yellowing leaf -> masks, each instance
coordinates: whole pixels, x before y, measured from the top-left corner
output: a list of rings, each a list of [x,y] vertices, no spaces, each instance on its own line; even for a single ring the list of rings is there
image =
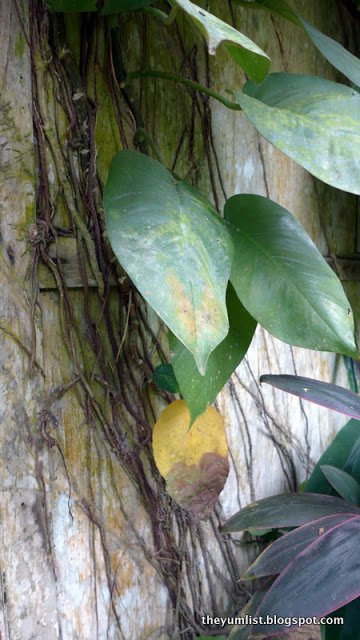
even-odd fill
[[[177,337],[193,355],[200,373],[204,375],[209,355],[225,338],[229,330],[225,296],[231,269],[233,247],[231,237],[226,225],[209,202],[191,186],[175,177],[162,164],[139,152],[123,150],[113,158],[104,192],[104,204],[108,236],[116,257],[142,295]]]
[[[223,420],[215,408],[209,407],[194,423],[189,430],[190,416],[185,400],[175,400],[160,415],[154,427],[153,434],[153,450],[156,464],[161,474],[165,479],[168,493],[179,505],[195,514],[201,519],[209,517],[225,484],[229,470],[227,455],[228,450]]]

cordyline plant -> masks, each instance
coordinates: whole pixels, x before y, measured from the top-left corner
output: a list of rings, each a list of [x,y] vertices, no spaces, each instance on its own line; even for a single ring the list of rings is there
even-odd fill
[[[359,620],[360,610],[360,563],[357,556],[360,533],[360,398],[353,392],[338,386],[298,376],[284,375],[264,375],[261,381],[314,403],[327,407],[354,418],[345,425],[322,456],[305,486],[305,492],[274,496],[260,500],[247,506],[232,517],[222,528],[223,533],[291,528],[268,547],[249,568],[243,579],[270,578],[270,585],[255,595],[249,609],[254,616],[266,618],[267,615],[289,621],[293,618],[323,618],[336,611],[336,617],[343,617],[343,625],[322,625],[322,640],[357,640],[360,636]],[[229,637],[233,640],[271,636],[277,632],[286,630],[283,624],[275,623],[233,630]]]

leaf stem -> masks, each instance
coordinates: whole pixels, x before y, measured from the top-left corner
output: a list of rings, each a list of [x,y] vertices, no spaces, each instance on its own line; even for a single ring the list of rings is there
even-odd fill
[[[126,78],[126,84],[135,79],[144,78],[149,78],[154,77],[182,84],[211,97],[218,101],[231,110],[241,111],[241,107],[236,103],[227,99],[220,94],[194,81],[172,73],[154,70],[137,70],[128,74]]]
[[[142,11],[160,19],[166,26],[170,26],[174,21],[178,12],[178,7],[172,7],[169,15],[167,13],[159,9],[149,6],[151,7],[143,7]]]

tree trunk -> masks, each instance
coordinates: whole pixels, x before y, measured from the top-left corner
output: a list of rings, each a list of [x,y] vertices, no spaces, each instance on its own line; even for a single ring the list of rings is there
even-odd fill
[[[0,639],[11,640],[65,640],[187,638],[213,630],[202,626],[201,615],[235,615],[248,596],[238,579],[254,551],[218,534],[219,522],[252,499],[294,488],[308,475],[316,459],[342,423],[327,412],[259,386],[260,373],[296,373],[330,381],[345,374],[336,356],[288,347],[259,329],[247,357],[216,401],[226,421],[233,468],[218,506],[208,522],[200,522],[172,502],[154,465],[151,450],[151,427],[159,409],[171,398],[157,394],[151,380],[153,367],[167,357],[167,335],[113,258],[105,235],[101,195],[111,157],[121,148],[129,146],[160,155],[164,163],[196,185],[221,209],[225,197],[242,191],[267,195],[296,214],[325,255],[355,258],[356,198],[319,183],[258,136],[244,117],[191,90],[156,79],[144,79],[123,87],[126,72],[147,67],[180,73],[223,92],[225,87],[241,86],[243,77],[222,51],[210,60],[201,39],[182,18],[167,28],[152,16],[132,13],[101,20],[96,14],[53,16],[40,1],[0,0],[0,119],[1,199],[0,244],[2,307],[0,322],[0,413],[1,541],[0,554],[1,600]],[[270,54],[274,69],[337,77],[298,28],[272,16],[213,1],[210,10],[236,25]],[[336,0],[304,0],[293,3],[311,23],[351,48],[355,40],[355,22],[348,11]],[[349,293],[355,301],[359,285],[350,282]]]

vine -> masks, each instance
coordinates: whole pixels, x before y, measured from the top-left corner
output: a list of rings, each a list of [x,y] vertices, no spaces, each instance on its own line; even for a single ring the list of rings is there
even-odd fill
[[[31,4],[30,29],[33,83],[33,112],[39,180],[37,187],[37,222],[29,230],[29,242],[33,252],[31,275],[33,286],[33,323],[38,312],[39,296],[38,268],[44,263],[51,273],[58,288],[63,337],[73,368],[73,378],[64,387],[75,390],[88,424],[102,432],[111,450],[136,488],[151,524],[152,542],[147,544],[133,527],[133,533],[145,556],[158,573],[167,587],[174,615],[171,629],[166,630],[169,636],[190,639],[204,631],[199,613],[207,608],[200,583],[205,579],[211,594],[212,606],[216,608],[215,585],[220,582],[229,594],[229,610],[236,612],[248,593],[237,581],[233,542],[219,536],[219,510],[209,519],[222,557],[222,570],[215,566],[211,555],[205,545],[203,526],[198,519],[176,505],[165,491],[164,482],[154,464],[151,445],[151,424],[157,412],[151,381],[155,362],[165,361],[164,341],[158,325],[148,312],[138,292],[114,261],[105,237],[102,209],[102,184],[96,168],[95,98],[103,77],[107,79],[119,139],[125,147],[130,146],[142,123],[134,100],[119,80],[122,75],[119,60],[113,57],[114,37],[118,46],[119,31],[112,29],[105,18],[82,16],[79,25],[80,38],[78,59],[68,47],[67,22],[61,15],[51,16],[43,4],[35,0]],[[67,281],[58,243],[62,238],[75,240],[83,291],[82,306],[83,330],[74,315],[71,289]],[[109,587],[115,581],[103,523],[96,514],[95,506],[73,486],[70,495],[100,532],[107,564]],[[40,412],[40,423],[44,424],[45,408],[49,415],[61,389],[53,389]],[[56,445],[63,456],[60,434],[46,429],[49,447]],[[205,559],[204,573],[196,568],[198,553]],[[113,599],[112,612],[121,631],[121,624]],[[101,79],[93,76],[94,65],[101,69]],[[128,521],[130,519],[120,502],[118,506]],[[88,277],[95,279],[97,287],[92,289]],[[171,394],[164,393],[164,400],[172,400]],[[56,179],[51,183],[48,176],[53,172]],[[138,141],[138,146],[144,150],[143,141]],[[124,103],[132,110],[124,112]],[[74,481],[69,468],[70,484]],[[31,352],[36,353],[35,340]],[[51,247],[57,248],[53,257]]]
[[[137,489],[153,529],[153,551],[133,531],[145,554],[167,587],[174,615],[171,637],[190,638],[204,631],[198,612],[206,608],[201,595],[201,572],[193,566],[200,547],[213,610],[217,610],[213,583],[224,582],[229,596],[229,611],[236,613],[248,594],[236,580],[233,543],[218,533],[219,513],[217,508],[209,518],[227,572],[220,573],[205,545],[201,521],[169,497],[175,493],[165,472],[167,486],[158,470],[151,441],[153,424],[159,410],[153,381],[157,379],[154,365],[167,363],[167,344],[160,322],[148,311],[147,302],[171,330],[172,373],[190,410],[183,434],[212,401],[245,355],[258,322],[273,335],[297,346],[338,352],[357,358],[352,311],[340,284],[294,216],[274,202],[256,195],[236,195],[226,201],[223,219],[219,215],[219,190],[226,196],[213,141],[209,98],[215,99],[231,110],[244,112],[259,132],[315,175],[333,185],[359,193],[357,144],[355,149],[359,96],[355,89],[323,80],[289,74],[268,74],[270,59],[258,46],[236,30],[188,0],[172,0],[169,14],[150,6],[149,0],[137,1],[139,29],[146,30],[147,19],[159,18],[165,29],[171,25],[190,77],[155,69],[127,70],[123,57],[122,33],[116,17],[112,0],[98,5],[91,0],[82,3],[82,10],[94,12],[80,16],[78,54],[68,48],[69,24],[62,14],[50,14],[41,2],[32,0],[30,41],[32,57],[34,130],[38,149],[37,222],[28,232],[33,254],[31,274],[33,294],[32,312],[34,327],[39,299],[38,267],[45,265],[55,281],[59,294],[63,339],[73,366],[73,377],[65,388],[75,388],[88,424],[101,429],[110,448]],[[169,171],[161,162],[156,142],[142,121],[142,82],[149,77],[183,84],[192,99],[192,120],[189,131],[190,178],[195,185],[198,162],[194,148],[194,132],[199,116],[215,207],[175,172],[186,129],[182,133]],[[186,56],[176,19],[181,11],[204,36],[211,54],[222,45],[251,78],[241,92],[233,90],[233,101],[197,81],[196,52]],[[97,76],[100,68],[101,85],[107,84],[116,131],[116,152],[106,184],[97,156],[98,94]],[[74,239],[83,291],[83,332],[73,310],[71,293],[58,247],[60,238]],[[326,38],[287,7],[286,16],[303,28],[328,59]],[[79,496],[79,504],[101,533],[111,583],[111,564],[102,525],[86,498]],[[348,53],[340,69],[353,83],[360,69]],[[305,125],[311,132],[309,139],[326,143],[314,154],[303,142]],[[348,137],[340,138],[335,120],[347,114]],[[177,389],[164,386],[161,397],[171,406]],[[275,11],[272,1],[245,3],[251,5]],[[59,11],[67,11],[68,3],[48,2]],[[33,329],[32,363],[36,364],[36,333]],[[127,1],[115,3],[120,12],[132,8]],[[341,148],[339,154],[330,154],[334,137]],[[49,446],[58,443],[44,426]],[[135,78],[141,83],[139,92],[132,91]],[[97,287],[90,291],[89,272]],[[289,485],[297,480],[291,468]],[[115,263],[109,241],[120,262]],[[121,628],[114,603],[113,614]],[[51,413],[51,398],[45,408]]]

